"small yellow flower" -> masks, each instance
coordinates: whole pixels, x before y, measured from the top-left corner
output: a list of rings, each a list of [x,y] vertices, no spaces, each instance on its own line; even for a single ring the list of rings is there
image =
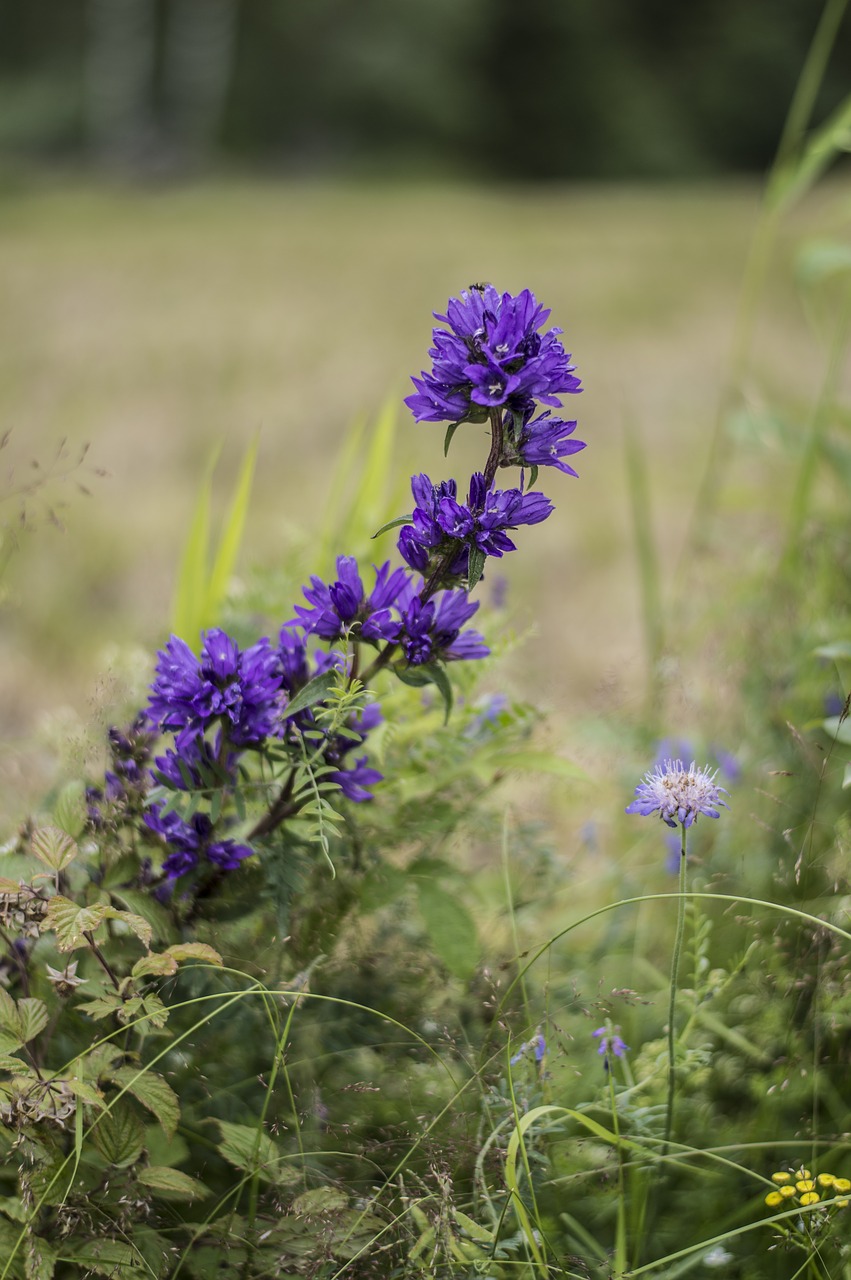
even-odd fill
[[[818,1175],[816,1180],[821,1187],[828,1187],[833,1186],[836,1180],[835,1176],[829,1173],[822,1173]]]
[[[795,1186],[798,1192],[813,1193],[815,1186],[815,1182],[809,1177],[803,1178],[795,1183]]]
[[[840,1208],[845,1208],[851,1203],[847,1197],[836,1197],[832,1203],[836,1206]]]
[[[771,1191],[765,1197],[765,1203],[770,1207],[775,1207],[783,1203],[783,1196],[777,1191]]]
[[[801,1196],[801,1205],[808,1205],[816,1203],[820,1201],[820,1196],[814,1191],[809,1191]]]
[[[770,1176],[773,1182],[780,1184],[789,1182],[791,1177],[790,1173],[785,1171],[777,1171]]]
[[[851,1180],[844,1178],[835,1178],[833,1183],[835,1191],[845,1193],[851,1190]]]
[[[796,1195],[795,1187],[790,1185],[784,1185],[779,1190],[780,1197],[788,1198]]]
[[[797,1172],[795,1176],[799,1179],[806,1180],[810,1179],[812,1176],[811,1172],[808,1168],[801,1167]]]

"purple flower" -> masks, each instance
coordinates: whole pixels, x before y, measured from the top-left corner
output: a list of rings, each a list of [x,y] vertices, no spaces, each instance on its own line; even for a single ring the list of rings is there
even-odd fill
[[[516,445],[516,462],[525,466],[552,466],[567,474],[577,477],[578,473],[562,459],[582,451],[586,446],[586,442],[570,439],[577,426],[576,421],[566,421],[551,417],[548,409],[538,418],[530,418],[525,424]],[[505,425],[510,432],[510,423]]]
[[[383,780],[383,775],[375,769],[368,766],[366,755],[356,759],[353,769],[342,769],[329,774],[328,778],[339,785],[345,797],[354,802],[359,803],[372,800],[373,796],[365,789]]]
[[[466,573],[470,548],[474,548],[488,556],[500,558],[517,547],[504,531],[526,524],[536,524],[546,519],[553,511],[553,505],[541,492],[523,493],[520,489],[498,490],[486,488],[483,475],[477,472],[471,479],[467,504],[458,503],[455,481],[449,480],[433,486],[428,476],[421,474],[412,478],[412,491],[416,502],[411,524],[401,528],[398,545],[400,553],[410,566],[425,574],[436,562],[455,552],[447,567],[447,576],[452,577]]]
[[[619,1027],[612,1030],[605,1026],[593,1031],[593,1037],[599,1039],[598,1054],[604,1058],[604,1067],[607,1073],[610,1069],[610,1060],[612,1056],[620,1058],[624,1056],[629,1047],[624,1042],[619,1034]]]
[[[663,765],[657,764],[636,787],[636,797],[626,809],[627,813],[648,816],[656,812],[669,827],[675,828],[678,822],[684,827],[690,827],[701,813],[713,819],[719,817],[719,806],[728,807],[721,797],[727,790],[715,784],[716,771],[709,772],[708,768],[699,770],[693,762],[686,768],[681,760],[668,760]]]
[[[411,665],[419,665],[437,660],[468,660],[487,656],[490,651],[479,633],[471,629],[462,632],[463,625],[478,610],[478,602],[471,602],[465,591],[441,591],[424,603],[413,583],[409,583],[398,602],[402,617],[401,646],[405,657]]]
[[[237,746],[247,746],[259,743],[272,731],[279,716],[282,669],[280,659],[265,637],[244,651],[223,630],[213,629],[205,633],[200,657],[196,657],[183,640],[173,635],[159,655],[148,711],[151,721],[163,729],[178,732],[178,748],[188,739],[218,723],[224,728],[229,742]]]
[[[297,619],[292,622],[302,627],[307,634],[315,634],[326,640],[338,640],[354,627],[361,638],[374,642],[395,640],[399,626],[391,611],[391,607],[409,575],[401,567],[391,573],[389,562],[375,569],[376,580],[372,593],[366,598],[356,560],[350,556],[340,556],[337,560],[338,580],[328,585],[316,576],[311,577],[311,586],[303,588],[303,594],[312,608],[296,606]]]
[[[539,1031],[528,1041],[523,1043],[520,1048],[510,1059],[510,1065],[514,1065],[518,1062],[532,1049],[535,1061],[539,1065],[543,1060],[547,1051],[546,1041],[542,1033]]]
[[[145,823],[151,831],[170,847],[171,851],[162,864],[162,869],[168,880],[174,880],[196,868],[203,857],[212,864],[224,870],[232,870],[253,853],[252,847],[230,840],[216,841],[211,840],[214,828],[209,816],[200,812],[195,814],[189,822],[184,822],[174,810],[163,814],[161,805],[154,804],[144,815]]]
[[[222,745],[221,733],[217,734],[214,743],[209,742],[199,730],[192,734],[185,732],[180,736],[178,750],[167,749],[164,755],[155,758],[157,773],[156,780],[179,790],[200,790],[210,786],[210,775],[217,775],[221,782],[221,769],[225,770],[229,777],[234,776],[239,753],[230,751],[226,752],[225,759],[221,759]]]
[[[464,290],[459,299],[449,299],[446,315],[435,313],[435,318],[449,327],[433,330],[432,370],[412,379],[417,392],[405,399],[417,421],[484,421],[489,409],[502,406],[513,412],[526,413],[534,400],[558,407],[560,394],[580,391],[580,383],[559,338],[560,328],[540,332],[551,312],[539,305],[529,289],[517,295],[501,294],[490,284]]]

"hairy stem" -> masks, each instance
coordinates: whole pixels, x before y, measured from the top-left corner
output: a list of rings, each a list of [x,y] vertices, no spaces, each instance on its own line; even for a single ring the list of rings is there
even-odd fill
[[[675,1026],[675,1011],[678,973],[685,929],[685,905],[687,850],[687,830],[685,824],[681,824],[681,848],[678,890],[679,897],[677,927],[672,962],[668,1019],[668,1083],[664,1145],[662,1149],[662,1158],[666,1157],[672,1133],[675,1092],[675,1057],[676,1049]]]

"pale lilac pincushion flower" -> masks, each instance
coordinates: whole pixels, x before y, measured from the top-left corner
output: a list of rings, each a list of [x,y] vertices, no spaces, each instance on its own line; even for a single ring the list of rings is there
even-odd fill
[[[668,760],[648,772],[636,788],[636,797],[626,809],[627,813],[648,816],[656,812],[669,827],[675,828],[679,822],[683,827],[690,827],[700,814],[716,819],[720,816],[718,807],[728,807],[721,797],[721,793],[727,794],[726,789],[716,784],[717,771],[697,767],[693,760],[687,768],[681,760]]]

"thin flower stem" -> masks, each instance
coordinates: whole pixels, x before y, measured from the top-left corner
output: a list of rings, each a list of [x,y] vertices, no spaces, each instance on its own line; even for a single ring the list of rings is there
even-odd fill
[[[678,973],[685,929],[685,906],[687,851],[687,827],[681,822],[681,849],[678,891],[678,914],[676,935],[672,960],[668,1022],[668,1084],[664,1143],[661,1154],[663,1160],[666,1157],[672,1134],[675,1088],[675,1054],[676,1050],[675,1027],[675,1011]]]

